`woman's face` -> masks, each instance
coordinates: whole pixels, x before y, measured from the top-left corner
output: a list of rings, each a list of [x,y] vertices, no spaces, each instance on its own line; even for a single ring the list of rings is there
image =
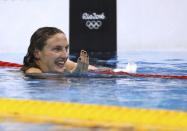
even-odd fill
[[[61,73],[64,72],[65,66],[65,64],[69,55],[69,45],[67,41],[66,36],[62,33],[58,33],[54,35],[46,41],[46,45],[44,47],[40,52],[40,50],[36,50],[35,52],[35,56],[38,60],[36,62],[39,66],[43,73],[44,72],[57,72]]]

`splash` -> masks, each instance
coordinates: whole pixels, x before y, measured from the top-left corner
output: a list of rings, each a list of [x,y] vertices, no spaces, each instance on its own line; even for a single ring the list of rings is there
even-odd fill
[[[123,72],[132,73],[136,73],[137,69],[137,64],[133,62],[129,62],[126,66],[125,69],[115,69],[112,71],[117,72]]]

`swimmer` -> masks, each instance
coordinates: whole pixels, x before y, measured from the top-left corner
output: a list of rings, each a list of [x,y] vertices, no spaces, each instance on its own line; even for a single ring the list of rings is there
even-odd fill
[[[64,33],[64,32],[57,28],[53,27],[42,27],[35,31],[32,36],[30,40],[30,44],[28,48],[28,51],[23,61],[23,67],[20,69],[27,74],[32,73],[65,73],[63,72],[77,73],[86,72],[91,70],[95,70],[97,69],[95,66],[89,65],[89,57],[86,51],[82,50],[81,49],[80,56],[77,61],[77,63],[70,60],[69,59],[69,45],[66,37]]]

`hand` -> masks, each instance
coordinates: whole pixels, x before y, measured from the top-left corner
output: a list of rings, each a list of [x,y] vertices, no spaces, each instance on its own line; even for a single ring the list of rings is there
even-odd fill
[[[81,49],[80,56],[77,61],[77,65],[76,68],[71,72],[74,73],[80,73],[87,72],[88,71],[89,61],[89,57],[86,51],[82,50]]]

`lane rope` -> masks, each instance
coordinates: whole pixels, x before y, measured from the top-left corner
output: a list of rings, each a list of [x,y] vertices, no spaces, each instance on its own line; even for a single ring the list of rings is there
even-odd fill
[[[128,76],[135,77],[150,78],[156,78],[171,79],[180,79],[187,80],[187,76],[185,75],[167,75],[151,74],[135,73],[131,73],[120,71],[116,72],[112,71],[92,71],[90,72],[106,75],[121,76]],[[8,62],[2,61],[0,61],[0,67],[22,67],[22,65],[20,64]]]
[[[22,67],[22,65],[20,64],[8,62],[2,61],[0,61],[0,67]]]
[[[171,79],[182,79],[187,80],[187,76],[185,75],[165,75],[153,74],[149,74],[135,73],[130,73],[121,71],[117,72],[111,71],[98,71],[100,72],[96,71],[91,71],[99,74],[113,75],[116,76],[128,76],[135,77],[150,78],[156,78]]]
[[[0,98],[0,116],[1,122],[4,118],[4,120],[14,120],[23,122],[48,123],[58,124],[62,124],[74,127],[78,127],[101,128],[114,128],[122,130],[128,129],[132,130],[143,131],[187,131],[187,112],[178,111],[158,110],[132,108],[130,108],[115,106],[94,105],[88,104],[69,103],[63,102],[44,101],[38,100],[27,100]]]

